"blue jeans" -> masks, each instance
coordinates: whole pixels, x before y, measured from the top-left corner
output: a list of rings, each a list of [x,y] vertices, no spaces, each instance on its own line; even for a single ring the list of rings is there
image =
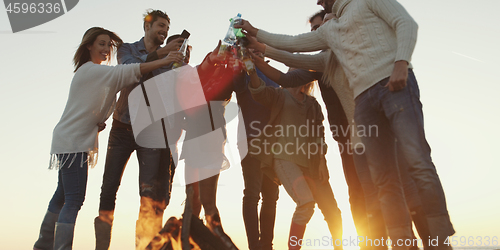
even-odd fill
[[[87,153],[80,152],[82,153],[63,154],[57,155],[58,159],[62,164],[58,172],[58,185],[54,194],[49,204],[48,210],[53,213],[59,214],[58,223],[65,223],[74,224],[76,220],[79,211],[85,199],[88,173]]]
[[[253,157],[248,155],[241,161],[244,183],[244,191],[242,211],[244,220],[249,250],[257,249],[268,250],[272,249],[272,243],[274,236],[274,230],[276,210],[276,206],[279,194],[278,185],[271,180],[267,175],[263,174],[261,167],[261,162]],[[259,218],[258,211],[258,204],[262,193],[262,204]]]
[[[363,154],[354,154],[355,165],[365,194],[366,202],[366,207],[369,219],[369,233],[368,238],[375,239],[387,238],[386,228],[378,198],[378,190],[375,186],[372,180],[366,156],[363,152]],[[422,206],[421,200],[415,183],[408,172],[408,163],[401,154],[397,154],[397,163],[404,194],[407,206],[410,212],[414,213],[418,211],[419,212]],[[423,224],[416,220],[415,225],[419,232],[419,236],[423,239],[427,239],[429,233],[425,231],[427,227],[422,229]],[[387,247],[380,246],[376,249],[387,249]],[[421,234],[425,232],[425,236]]]
[[[366,154],[372,178],[379,191],[378,196],[390,237],[391,234],[407,237],[410,227],[410,217],[406,206],[402,187],[398,172],[396,153],[396,139],[399,144],[398,151],[408,162],[408,170],[418,189],[419,197],[426,197],[422,201],[429,223],[432,236],[446,237],[454,233],[447,210],[444,192],[430,155],[431,151],[425,137],[423,122],[423,114],[418,85],[412,70],[410,68],[406,87],[400,91],[392,92],[385,86],[389,79],[384,79],[361,94],[355,100],[356,104],[355,117],[356,124],[364,128],[367,133],[361,138],[366,147]]]
[[[175,170],[175,166],[172,160],[169,149],[155,149],[142,147],[136,144],[132,130],[125,125],[114,120],[112,128],[110,132],[101,192],[99,210],[102,211],[113,211],[115,207],[116,194],[120,185],[123,172],[132,152],[136,151],[139,164],[139,193],[141,197],[149,197],[156,201],[162,202],[164,201],[167,206],[170,200],[171,186]]]
[[[407,206],[410,212],[417,207],[421,207],[422,205],[421,199],[418,193],[418,189],[409,172],[409,165],[408,161],[404,157],[404,155],[400,152],[396,151],[397,155],[397,159],[398,169],[400,174],[400,178],[402,183]],[[397,149],[401,148],[401,144],[397,143]]]

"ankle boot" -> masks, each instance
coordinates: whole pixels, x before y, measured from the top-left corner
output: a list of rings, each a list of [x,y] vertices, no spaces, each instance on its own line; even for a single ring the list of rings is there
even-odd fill
[[[54,246],[54,250],[72,250],[72,246],[74,233],[75,224],[73,223],[61,223],[57,222],[56,225],[55,229]]]
[[[53,250],[54,242],[54,237],[55,223],[57,222],[59,215],[51,212],[47,210],[47,211],[42,222],[40,229],[39,237],[37,241],[35,243],[33,249],[36,250]]]
[[[307,225],[300,225],[292,221],[290,228],[290,230],[288,242],[288,249],[291,250],[297,250],[301,249],[302,241],[305,232],[306,226]]]
[[[107,250],[109,249],[111,236],[112,225],[108,223],[103,221],[98,217],[96,217],[94,221],[95,237],[96,241],[96,245],[95,250]]]

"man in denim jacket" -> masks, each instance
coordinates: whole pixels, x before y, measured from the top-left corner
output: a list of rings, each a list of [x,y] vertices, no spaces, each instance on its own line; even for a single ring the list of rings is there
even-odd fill
[[[156,70],[143,77],[141,81],[122,90],[114,112],[112,128],[110,133],[99,206],[99,216],[95,218],[96,250],[109,249],[116,196],[124,169],[132,152],[136,151],[139,164],[139,181],[141,201],[139,217],[136,226],[136,248],[143,249],[162,227],[163,213],[170,200],[171,185],[175,168],[169,148],[147,148],[139,146],[135,140],[131,125],[128,103],[128,96],[133,89],[148,79],[171,69],[171,65]],[[134,43],[125,43],[119,48],[117,56],[118,63],[123,64],[139,63],[157,60],[166,56],[172,51],[178,51],[183,41],[181,37],[161,47],[167,37],[170,24],[170,20],[167,14],[159,10],[151,10],[144,16],[144,37]],[[177,133],[169,133],[169,136],[176,136]],[[175,130],[180,136],[180,128]]]

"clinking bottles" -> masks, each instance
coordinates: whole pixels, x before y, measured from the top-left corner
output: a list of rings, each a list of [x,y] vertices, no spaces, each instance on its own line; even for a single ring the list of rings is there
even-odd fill
[[[184,39],[184,41],[179,50],[179,52],[181,52],[183,56],[183,59],[186,55],[186,51],[188,46],[188,39]],[[174,62],[173,67],[172,65],[172,69],[177,68],[182,66],[182,63],[180,63]]]
[[[230,19],[230,25],[227,32],[225,37],[222,42],[221,46],[218,53],[219,55],[223,55],[229,46],[233,46],[236,42],[238,37],[242,35],[245,36],[241,33],[241,29],[234,29],[234,24],[238,24],[241,23],[241,15],[239,12],[236,17]]]
[[[242,24],[242,20],[241,15],[239,12],[236,17],[233,18],[233,30],[235,35],[237,39],[244,37],[246,36],[242,33],[241,28],[234,28],[234,25],[238,25]]]
[[[255,73],[255,66],[248,53],[247,47],[241,46],[239,51],[238,52],[240,58],[243,63],[244,68],[248,75]]]

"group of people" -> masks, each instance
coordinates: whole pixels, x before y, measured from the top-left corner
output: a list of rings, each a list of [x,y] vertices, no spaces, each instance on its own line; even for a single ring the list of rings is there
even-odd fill
[[[254,27],[246,19],[234,26],[243,30],[248,40],[248,47],[256,70],[244,71],[246,67],[228,52],[219,54],[219,44],[196,68],[202,86],[218,86],[214,88],[204,88],[207,102],[222,101],[222,105],[211,108],[212,130],[215,122],[224,132],[224,107],[234,91],[243,117],[242,124],[245,128],[248,153],[241,161],[244,184],[242,209],[249,250],[272,250],[278,189],[281,183],[296,205],[290,228],[287,249],[301,249],[306,227],[317,203],[331,232],[332,249],[343,249],[341,213],[330,187],[321,106],[311,94],[313,82],[318,82],[333,137],[338,142],[354,221],[358,235],[364,238],[359,245],[361,249],[387,249],[387,245],[379,242],[390,237],[393,249],[418,248],[412,228],[413,221],[426,250],[452,248],[444,242],[454,231],[448,213],[443,189],[431,158],[423,127],[423,117],[417,82],[410,63],[417,36],[417,24],[396,0],[317,0],[324,10],[310,17],[311,32],[295,36],[273,34]],[[95,219],[96,250],[109,249],[116,195],[125,166],[132,152],[136,151],[139,163],[139,192],[141,199],[139,216],[136,226],[136,249],[143,249],[162,227],[163,212],[169,202],[175,166],[173,156],[175,149],[141,147],[134,139],[129,109],[128,96],[134,88],[143,86],[144,81],[171,70],[174,63],[187,64],[190,57],[179,52],[184,39],[178,35],[170,37],[164,47],[170,24],[168,14],[158,10],[150,10],[144,17],[144,37],[134,43],[124,43],[114,32],[94,27],[86,32],[74,57],[75,72],[65,110],[54,130],[51,153],[51,168],[58,168],[58,185],[42,223],[34,249],[71,249],[76,218],[85,198],[88,168],[95,166],[97,155],[97,134],[106,127],[104,123],[114,110],[107,152],[98,215]],[[193,183],[195,195],[193,214],[198,217],[203,205],[208,229],[223,238],[220,216],[216,204],[218,173]],[[174,125],[161,121],[171,141],[177,141],[184,128],[187,137],[194,137],[199,117],[196,112],[184,113],[184,122]],[[272,67],[264,59],[264,55],[292,67],[289,72],[283,73]],[[224,140],[210,144],[212,152],[223,156]],[[113,49],[117,49],[118,66],[109,66],[100,64],[110,60]],[[186,165],[197,165],[189,157],[185,157]],[[114,107],[115,96],[119,91],[121,96]],[[316,54],[291,53],[321,51]],[[263,199],[259,214],[258,202]],[[215,164],[227,164],[222,159]]]

